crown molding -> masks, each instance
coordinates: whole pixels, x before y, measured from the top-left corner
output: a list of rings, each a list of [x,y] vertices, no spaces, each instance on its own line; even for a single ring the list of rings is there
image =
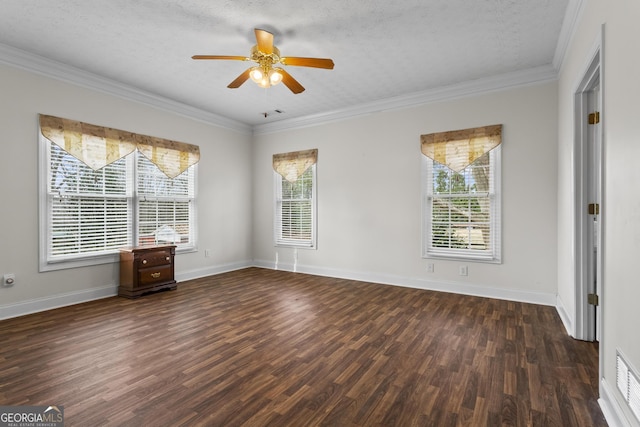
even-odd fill
[[[559,72],[562,68],[568,47],[575,34],[578,22],[579,22],[588,0],[569,0],[565,13],[552,64],[555,70]]]
[[[191,119],[245,133],[265,134],[312,126],[380,112],[398,110],[438,102],[474,96],[492,92],[558,80],[558,68],[552,64],[431,89],[362,104],[337,110],[253,126],[218,115],[114,81],[80,69],[8,46],[0,43],[0,63],[79,86],[98,91],[174,113]],[[583,4],[585,0],[570,0],[570,5],[578,3]],[[574,25],[576,19],[568,20]]]
[[[360,115],[370,114],[383,111],[387,111],[449,100],[523,86],[556,80],[563,65],[567,50],[574,35],[588,0],[569,0],[565,13],[562,26],[553,59],[550,65],[534,68],[527,70],[476,80],[379,101],[325,113],[290,119],[254,126],[254,134],[267,134],[287,130],[312,126],[332,121],[342,120]]]
[[[557,80],[559,74],[551,64],[547,65],[470,81],[381,100],[329,112],[284,120],[256,126],[254,128],[254,135],[271,133],[323,124],[329,122],[343,120],[354,117],[388,111],[397,110],[439,102],[469,97],[498,91],[544,83]]]
[[[83,70],[2,44],[0,44],[0,63],[72,84],[116,96],[121,98],[150,106],[202,122],[246,133],[251,133],[252,129],[249,125],[184,104],[116,81],[105,78]]]

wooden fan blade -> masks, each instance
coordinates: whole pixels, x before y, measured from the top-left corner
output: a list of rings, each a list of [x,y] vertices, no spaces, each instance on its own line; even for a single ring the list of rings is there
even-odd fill
[[[258,48],[258,50],[268,55],[273,54],[274,40],[273,34],[267,31],[255,28],[254,30]]]
[[[315,58],[293,57],[283,57],[285,58],[280,58],[280,62],[284,65],[310,67],[328,69],[334,69],[334,64],[333,60],[326,58]]]
[[[227,86],[229,88],[237,88],[242,85],[245,81],[249,79],[250,75],[251,68],[250,68],[246,70]]]
[[[198,60],[241,60],[245,61],[250,60],[250,58],[243,56],[238,56],[216,55],[194,55],[191,59]]]
[[[283,69],[277,69],[283,75],[282,83],[286,85],[294,94],[302,93],[305,89],[300,83],[287,72]]]

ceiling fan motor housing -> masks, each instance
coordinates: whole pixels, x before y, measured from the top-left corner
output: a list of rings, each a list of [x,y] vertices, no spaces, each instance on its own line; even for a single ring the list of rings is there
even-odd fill
[[[258,45],[254,45],[251,50],[251,54],[250,59],[253,61],[258,63],[261,67],[265,67],[269,68],[280,61],[280,54],[279,49],[274,46],[273,51],[270,55],[259,50]]]

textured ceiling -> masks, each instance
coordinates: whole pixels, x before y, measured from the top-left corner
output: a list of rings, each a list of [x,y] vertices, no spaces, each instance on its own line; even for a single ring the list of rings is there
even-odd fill
[[[263,0],[57,0],[53,2],[38,0],[0,0],[0,44],[56,61],[128,86],[251,126],[257,126],[270,122],[317,115],[450,85],[551,65],[555,54],[569,0],[377,0],[357,1],[335,0],[312,1],[292,0],[269,1]],[[263,90],[250,81],[234,90],[225,87],[252,63],[239,61],[193,61],[190,56],[197,54],[248,55],[255,40],[252,30],[257,27],[272,31],[282,56],[328,57],[335,61],[334,70],[294,67],[286,68],[307,90],[295,96],[283,84]]]

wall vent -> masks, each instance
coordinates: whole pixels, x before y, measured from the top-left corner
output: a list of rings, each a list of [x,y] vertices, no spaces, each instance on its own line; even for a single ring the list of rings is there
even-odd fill
[[[617,387],[632,411],[638,421],[640,421],[640,382],[638,373],[631,369],[627,363],[619,350],[617,351],[616,366],[616,377]]]

